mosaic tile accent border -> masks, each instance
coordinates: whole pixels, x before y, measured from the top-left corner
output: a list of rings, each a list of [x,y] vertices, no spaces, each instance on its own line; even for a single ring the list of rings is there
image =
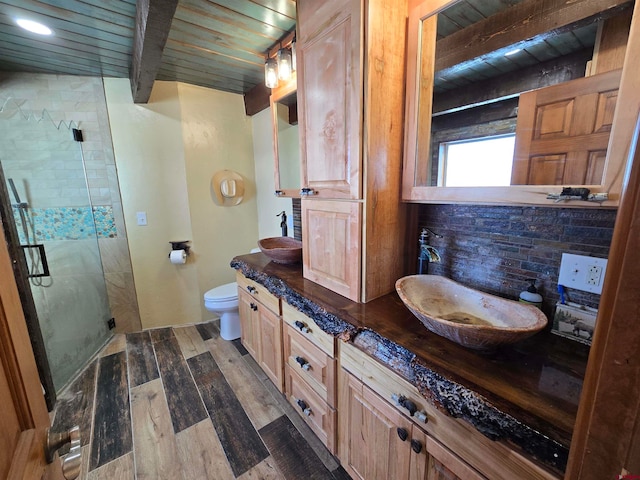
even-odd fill
[[[112,206],[98,206],[90,207],[81,207],[30,208],[21,212],[17,207],[13,207],[13,213],[21,244],[28,243],[24,232],[23,219],[26,223],[30,242],[38,242],[60,240],[80,240],[92,238],[117,238],[117,232]],[[93,209],[93,217],[91,213]]]

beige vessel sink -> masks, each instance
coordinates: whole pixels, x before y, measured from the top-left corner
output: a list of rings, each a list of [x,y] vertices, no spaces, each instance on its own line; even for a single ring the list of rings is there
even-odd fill
[[[466,347],[478,350],[491,350],[500,345],[512,343],[530,336],[544,328],[547,323],[547,318],[539,309],[533,306],[499,297],[469,288],[447,278],[435,275],[414,275],[401,278],[396,283],[396,289],[400,297],[410,311],[430,330],[435,333]]]

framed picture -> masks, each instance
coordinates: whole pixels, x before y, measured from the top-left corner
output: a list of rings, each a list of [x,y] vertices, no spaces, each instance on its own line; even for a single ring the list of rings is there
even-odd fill
[[[553,320],[552,333],[565,337],[590,345],[593,336],[597,314],[597,309],[570,303],[566,304],[559,304],[558,302]]]

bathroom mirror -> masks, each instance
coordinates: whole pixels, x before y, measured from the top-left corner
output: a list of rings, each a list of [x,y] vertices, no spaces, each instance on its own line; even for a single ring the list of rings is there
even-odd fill
[[[459,0],[455,1],[426,0],[412,3],[409,21],[409,42],[407,78],[407,114],[403,188],[403,199],[411,201],[453,201],[548,204],[547,193],[560,192],[562,186],[588,186],[592,192],[616,192],[623,160],[607,160],[606,154],[631,18],[632,2],[576,2],[571,5],[540,5],[534,0],[508,1]],[[596,150],[572,121],[595,124],[594,132],[599,134],[600,144]],[[574,129],[583,135],[569,148],[591,148],[577,155],[558,146]],[[566,85],[561,98],[545,112],[539,102],[551,104],[550,95],[562,84]],[[582,91],[587,83],[596,90],[579,99],[572,92]],[[602,75],[612,71],[605,82],[599,81]],[[541,138],[546,142],[542,147],[534,142]],[[586,121],[585,110],[594,119]]]
[[[275,168],[275,188],[277,196],[290,197],[298,197],[301,183],[300,174],[299,138],[298,131],[296,82],[295,78],[283,85],[272,90],[270,98],[273,126],[273,137]]]

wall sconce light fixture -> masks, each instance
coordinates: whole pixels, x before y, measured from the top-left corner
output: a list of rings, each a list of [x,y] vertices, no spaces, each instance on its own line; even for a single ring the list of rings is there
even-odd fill
[[[292,60],[292,54],[291,50],[282,48],[278,52],[277,57],[278,73],[278,77],[280,80],[287,81],[291,78],[293,69]]]
[[[276,88],[278,85],[278,66],[277,62],[275,58],[267,58],[265,65],[265,84],[267,88]]]
[[[265,85],[269,88],[277,88],[279,80],[286,82],[291,79],[293,73],[296,69],[295,46],[295,30],[288,33],[266,52],[265,71]]]

